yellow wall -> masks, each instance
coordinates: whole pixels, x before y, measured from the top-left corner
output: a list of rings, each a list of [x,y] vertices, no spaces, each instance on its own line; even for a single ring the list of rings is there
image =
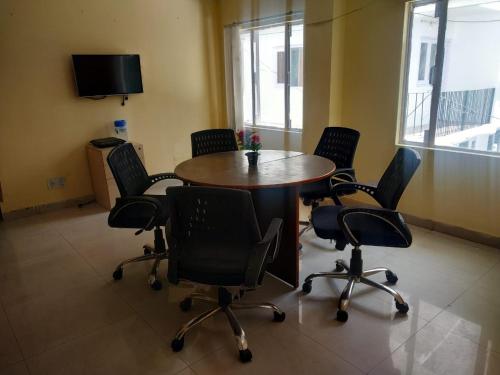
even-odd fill
[[[403,38],[404,4],[403,0],[378,0],[369,3],[366,8],[345,18],[345,29],[341,117],[343,125],[358,129],[361,133],[355,164],[358,176],[363,180],[377,181],[395,152],[401,54]],[[448,152],[420,150],[423,162],[404,195],[399,207],[401,211],[423,218],[500,237],[500,158]],[[367,1],[349,0],[347,11],[363,6]]]
[[[26,1],[2,0],[0,4],[0,175],[4,196],[2,210],[6,212],[31,206],[84,196],[92,193],[84,146],[90,139],[108,135],[113,120],[123,118],[128,121],[130,139],[144,144],[147,168],[151,173],[172,170],[176,164],[190,156],[190,132],[219,125],[224,115],[221,110],[222,86],[219,39],[215,37],[218,26],[217,4],[211,0],[119,0]],[[76,97],[70,55],[76,53],[139,53],[141,58],[144,94],[131,95],[125,107],[121,107],[119,98],[111,97],[99,102]],[[47,190],[47,179],[53,176],[65,176],[68,183],[63,190]]]

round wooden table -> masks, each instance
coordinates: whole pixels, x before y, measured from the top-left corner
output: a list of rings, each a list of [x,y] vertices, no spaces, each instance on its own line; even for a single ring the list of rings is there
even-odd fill
[[[188,160],[178,165],[174,172],[182,180],[197,185],[223,187],[249,190],[252,195],[256,214],[263,234],[274,217],[283,218],[283,233],[279,253],[274,263],[270,266],[269,271],[294,287],[298,287],[299,277],[298,237],[299,215],[299,187],[303,184],[317,181],[331,176],[335,170],[335,164],[328,159],[313,155],[307,155],[299,152],[275,150],[261,150],[257,167],[249,167],[244,151],[224,152],[205,155]]]

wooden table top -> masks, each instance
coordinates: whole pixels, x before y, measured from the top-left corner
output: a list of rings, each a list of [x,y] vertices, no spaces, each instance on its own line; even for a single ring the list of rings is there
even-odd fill
[[[182,180],[200,185],[245,189],[270,188],[297,185],[317,181],[332,175],[335,170],[335,164],[328,159],[313,155],[307,155],[299,152],[276,150],[260,150],[258,163],[257,167],[249,167],[246,155],[247,150],[208,154],[185,161],[177,166],[174,172]]]

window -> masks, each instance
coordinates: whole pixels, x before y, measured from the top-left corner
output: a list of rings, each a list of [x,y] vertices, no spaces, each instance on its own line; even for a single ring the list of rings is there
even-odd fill
[[[435,64],[436,49],[437,47],[436,43],[422,42],[420,45],[420,56],[419,61],[418,80],[423,84],[431,84],[432,74],[433,68]],[[430,49],[428,48],[430,44]]]
[[[425,75],[427,62],[427,48],[428,44],[426,43],[421,43],[420,52],[420,60],[419,65],[418,80],[420,80],[421,81],[425,79]]]
[[[237,77],[241,82],[243,122],[245,126],[259,126],[285,129],[302,130],[303,74],[303,21],[295,20],[273,25],[247,28],[239,27],[239,36],[240,50],[239,60],[241,75]]]
[[[290,87],[302,87],[303,67],[303,47],[290,48]],[[285,83],[285,55],[284,51],[279,51],[277,54],[278,80],[277,83]]]
[[[500,131],[500,49],[492,47],[500,44],[500,5],[486,0],[422,0],[407,3],[408,29],[405,58],[405,70],[400,121],[399,143],[419,145],[426,147],[461,150],[482,153],[499,154],[499,141],[497,135]]]

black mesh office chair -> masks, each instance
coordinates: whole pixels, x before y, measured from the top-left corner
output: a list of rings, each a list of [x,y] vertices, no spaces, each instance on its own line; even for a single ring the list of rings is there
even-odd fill
[[[144,255],[123,261],[117,266],[113,274],[114,280],[120,280],[123,275],[123,266],[128,263],[151,260],[155,260],[149,276],[149,284],[155,290],[161,289],[162,285],[156,274],[160,261],[167,258],[167,251],[161,227],[166,225],[168,214],[166,196],[162,195],[144,195],[145,191],[158,181],[166,179],[177,179],[174,173],[163,173],[149,176],[132,144],[125,143],[116,147],[109,153],[107,160],[118,187],[121,197],[116,199],[116,203],[108,216],[108,223],[111,227],[120,228],[134,228],[139,230],[136,235],[154,228],[154,246],[144,245]]]
[[[237,151],[238,149],[234,130],[230,129],[209,129],[191,133],[192,157],[195,157],[207,154],[220,152],[233,151]]]
[[[360,245],[395,247],[409,247],[412,242],[411,233],[400,214],[395,210],[401,196],[421,161],[419,154],[414,150],[406,148],[400,148],[389,165],[376,187],[357,183],[340,183],[334,186],[334,192],[339,193],[345,189],[354,189],[365,192],[374,198],[383,207],[379,208],[357,207],[348,207],[340,205],[325,206],[316,208],[312,213],[312,225],[319,238],[331,239],[345,243],[347,240],[353,247],[351,258],[349,266],[341,259],[336,261],[336,267],[334,272],[327,272],[313,273],[305,279],[302,289],[307,295],[312,289],[312,280],[317,277],[324,277],[349,280],[340,297],[338,305],[337,320],[344,322],[348,319],[347,310],[355,283],[359,282],[382,290],[392,295],[395,299],[396,308],[402,313],[407,314],[408,306],[399,293],[385,285],[371,280],[366,277],[385,271],[387,281],[391,284],[395,284],[399,278],[390,269],[381,267],[363,271],[363,264]]]
[[[319,205],[319,201],[327,197],[331,197],[331,189],[334,184],[347,181],[352,182],[356,181],[354,169],[352,167],[355,154],[360,135],[359,132],[353,129],[342,127],[326,127],[314,152],[314,155],[321,156],[331,160],[335,163],[336,167],[335,173],[329,178],[315,182],[303,185],[299,194],[305,205],[311,205],[313,210]],[[310,221],[300,221],[300,225],[306,225],[299,233],[299,236],[312,228]],[[341,194],[352,194],[356,191],[352,189],[346,190]]]
[[[254,289],[261,284],[267,264],[275,259],[279,246],[282,219],[273,218],[263,238],[256,217],[251,196],[249,191],[217,188],[195,187],[172,187],[167,189],[167,195],[170,217],[167,229],[167,239],[169,246],[168,280],[176,285],[183,280],[191,282],[218,286],[218,299],[213,299],[201,294],[193,294],[181,302],[180,306],[183,311],[190,310],[193,299],[216,304],[217,306],[192,319],[179,330],[170,345],[175,352],[183,349],[185,333],[221,310],[225,313],[236,337],[241,362],[251,361],[252,356],[247,344],[245,334],[232,310],[262,307],[274,311],[274,321],[281,322],[285,320],[285,313],[272,303],[242,303],[239,298],[245,291]]]

